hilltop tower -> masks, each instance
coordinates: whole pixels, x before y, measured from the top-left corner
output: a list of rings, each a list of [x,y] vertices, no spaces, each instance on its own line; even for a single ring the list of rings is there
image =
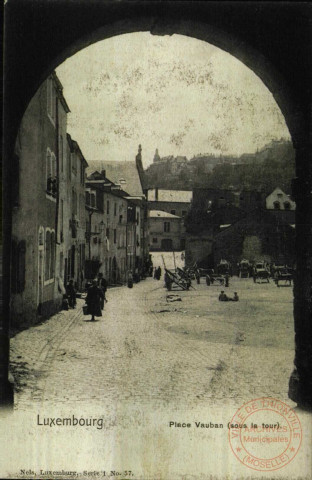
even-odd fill
[[[158,147],[155,152],[154,158],[153,159],[153,163],[157,163],[158,162],[161,160],[160,157],[158,150]]]
[[[135,158],[137,171],[138,171],[142,186],[143,186],[143,189],[145,189],[145,176],[142,161],[142,148],[141,143],[138,147],[138,152]]]

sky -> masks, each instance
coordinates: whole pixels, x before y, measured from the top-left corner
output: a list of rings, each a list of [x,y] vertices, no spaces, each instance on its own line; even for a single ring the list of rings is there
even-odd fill
[[[64,88],[63,92],[71,111],[68,115],[68,131],[79,144],[86,160],[118,161],[133,160],[141,143],[144,168],[152,163],[156,147],[160,156],[181,155],[191,158],[200,153],[235,155],[254,152],[272,140],[283,138],[289,140],[290,136],[284,118],[271,93],[254,73],[237,59],[226,52],[203,41],[179,35],[165,36],[154,36],[146,32],[139,32],[114,37],[96,43],[84,49],[68,59],[55,70]]]

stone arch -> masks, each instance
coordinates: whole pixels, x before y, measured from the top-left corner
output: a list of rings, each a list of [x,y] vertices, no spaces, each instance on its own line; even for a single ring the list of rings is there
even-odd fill
[[[17,0],[6,4],[5,52],[4,151],[4,164],[3,175],[6,186],[14,176],[12,157],[19,124],[30,100],[40,85],[57,66],[67,58],[88,45],[112,36],[139,31],[148,31],[156,35],[171,35],[175,33],[188,36],[211,43],[233,55],[255,72],[272,93],[286,120],[296,152],[296,178],[293,183],[293,192],[297,205],[296,217],[297,233],[297,277],[294,290],[294,309],[296,340],[296,370],[291,382],[291,398],[304,406],[311,405],[312,382],[310,375],[312,360],[310,307],[311,272],[312,268],[311,255],[311,167],[309,160],[311,153],[311,134],[309,130],[311,111],[311,48],[310,21],[312,16],[310,6],[301,1],[298,5],[278,4],[257,5],[250,2],[240,2],[235,6],[234,2],[144,2],[103,2],[99,0],[90,0],[86,2],[50,2],[39,0],[35,3]],[[9,318],[10,239],[11,235],[12,207],[10,190],[6,187],[3,198],[4,214],[3,273],[6,279],[3,291],[3,318]],[[1,360],[1,374],[4,386],[1,391],[1,400],[10,398],[10,388],[7,382],[9,323],[5,322],[3,326],[5,341],[4,356]]]

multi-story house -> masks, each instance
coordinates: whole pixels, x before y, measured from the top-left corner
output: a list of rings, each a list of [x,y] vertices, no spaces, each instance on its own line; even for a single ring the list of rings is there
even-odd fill
[[[148,209],[151,210],[161,210],[168,213],[179,216],[183,218],[185,217],[190,209],[193,193],[192,191],[182,190],[170,190],[155,188],[147,191]]]
[[[103,273],[104,277],[112,284],[121,283],[125,282],[129,271],[134,272],[136,256],[136,207],[134,203],[129,200],[127,193],[106,178],[105,173],[95,172],[88,177],[86,184],[87,237],[88,246],[87,250],[86,271],[86,277],[89,279],[93,278],[99,272]]]
[[[183,250],[185,246],[184,233],[184,229],[181,217],[159,210],[150,210],[148,220],[149,224],[150,246],[151,251],[161,250],[162,251],[179,251]]]
[[[147,206],[144,187],[144,173],[142,165],[141,150],[141,145],[139,149],[135,162],[117,161],[113,162],[97,161],[90,161],[88,170],[91,174],[88,178],[88,185],[96,186],[102,183],[105,198],[110,202],[116,203],[116,198],[109,199],[108,196],[112,195],[119,198],[118,204],[117,208],[121,208],[120,204],[121,198],[127,201],[127,210],[126,249],[127,247],[125,272],[140,273],[145,269],[146,262],[148,261],[148,240],[147,217]],[[120,272],[120,278],[125,278],[124,268],[119,266],[118,258],[116,256],[117,266],[117,271]],[[109,221],[110,223],[114,221],[115,216],[110,214],[106,220],[104,217],[104,222]],[[114,280],[114,273],[109,274],[111,279]],[[101,165],[101,174],[96,170]],[[114,255],[110,261],[115,264]],[[108,272],[114,272],[114,268],[110,269],[108,268]],[[116,229],[114,227],[108,227],[111,234],[111,228]],[[116,231],[121,227],[117,225]],[[111,236],[109,241],[111,245]],[[119,258],[122,252],[119,252]]]
[[[66,140],[66,157],[64,160],[64,168],[61,175],[60,182],[60,200],[59,211],[60,235],[59,239],[60,245],[60,253],[61,277],[66,285],[69,280],[73,279],[75,284],[79,290],[82,288],[84,275],[86,233],[85,196],[85,172],[88,165],[83,155],[77,142],[67,133]]]
[[[59,182],[64,169],[67,115],[69,109],[62,92],[62,86],[54,72],[40,87],[29,104],[21,123],[15,149],[14,159],[16,176],[13,190],[14,206],[12,232],[11,285],[12,323],[18,325],[36,322],[38,315],[49,315],[58,310],[62,302],[62,287],[59,283],[61,272],[60,244],[61,236],[59,219],[60,207],[60,195]]]

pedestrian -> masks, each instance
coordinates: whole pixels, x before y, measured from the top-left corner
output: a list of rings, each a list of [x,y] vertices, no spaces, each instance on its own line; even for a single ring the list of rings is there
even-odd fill
[[[159,266],[157,270],[157,280],[160,280],[161,276],[161,267]]]
[[[160,280],[161,274],[161,270],[160,266],[156,268],[155,271],[154,277],[156,280]]]
[[[206,278],[206,282],[207,286],[210,286],[211,284],[211,279],[209,275],[207,273]]]
[[[133,277],[131,271],[129,271],[128,274],[127,284],[128,288],[133,288]]]
[[[107,303],[106,293],[108,285],[108,284],[107,280],[103,277],[103,273],[100,272],[98,275],[98,287],[101,288],[102,291],[104,295],[104,297],[102,300],[101,308],[104,309],[104,304],[106,300]]]
[[[95,321],[95,317],[101,317],[102,313],[101,309],[102,299],[104,299],[104,294],[101,288],[99,288],[97,284],[97,280],[93,280],[91,286],[88,290],[87,296],[86,298],[86,302],[88,306],[88,313],[91,314],[91,321]]]
[[[200,284],[200,273],[198,269],[196,269],[195,273],[196,281],[197,279],[197,284]]]
[[[225,287],[229,287],[229,278],[230,278],[228,273],[226,273],[225,278]]]
[[[221,291],[221,292],[219,296],[219,301],[227,301],[229,300],[227,296],[224,292],[225,291]]]
[[[66,289],[66,293],[68,300],[69,307],[73,308],[73,310],[76,306],[76,292],[73,279],[71,279],[68,283]]]
[[[237,292],[234,292],[233,302],[234,301],[239,301],[239,298]]]

